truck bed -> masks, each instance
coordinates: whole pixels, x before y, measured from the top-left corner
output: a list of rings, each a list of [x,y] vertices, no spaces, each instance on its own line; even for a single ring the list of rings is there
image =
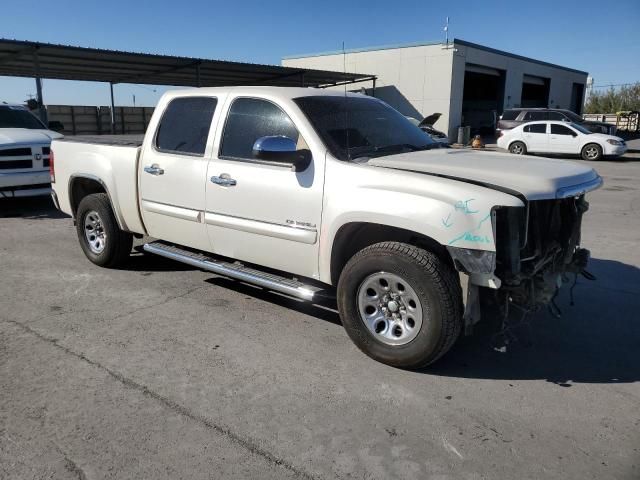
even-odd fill
[[[144,136],[143,134],[133,134],[129,135],[88,135],[66,136],[58,141],[85,143],[112,146],[122,146],[139,147],[142,145]]]
[[[107,193],[112,203],[115,215],[121,228],[132,233],[145,233],[138,207],[138,162],[143,136],[133,135],[105,135],[101,136],[74,136],[52,141],[51,150],[55,155],[55,181],[53,185],[61,210],[70,215],[74,213],[70,191],[73,182],[78,178],[98,183]]]

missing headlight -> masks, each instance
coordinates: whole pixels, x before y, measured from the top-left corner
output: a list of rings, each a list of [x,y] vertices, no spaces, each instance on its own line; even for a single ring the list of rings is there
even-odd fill
[[[454,262],[454,264],[457,270],[467,274],[476,273],[485,273],[483,274],[493,273],[495,269],[496,259],[495,251],[488,251],[460,248],[448,246],[447,248]]]

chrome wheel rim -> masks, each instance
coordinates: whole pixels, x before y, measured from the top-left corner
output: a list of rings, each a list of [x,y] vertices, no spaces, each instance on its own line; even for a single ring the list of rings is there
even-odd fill
[[[378,340],[385,344],[395,346],[407,344],[413,340],[421,330],[423,322],[422,306],[416,292],[406,280],[399,276],[391,273],[380,271],[367,276],[360,285],[357,295],[359,312],[363,322],[372,335]]]
[[[105,234],[102,221],[99,215],[96,211],[90,211],[85,215],[84,222],[84,231],[88,246],[93,253],[99,254],[104,250],[106,243],[106,232]]]
[[[523,153],[523,149],[521,145],[520,144],[516,144],[511,147],[511,152],[518,155]]]
[[[592,146],[593,147],[588,147],[585,149],[586,155],[589,159],[597,158],[598,154],[598,150],[597,148]]]

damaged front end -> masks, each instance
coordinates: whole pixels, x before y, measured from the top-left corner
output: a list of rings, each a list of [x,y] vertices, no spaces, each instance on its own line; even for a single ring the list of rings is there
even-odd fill
[[[496,252],[448,248],[456,269],[462,273],[461,279],[465,297],[464,321],[466,334],[472,333],[473,326],[479,321],[486,308],[496,307],[503,319],[502,334],[508,327],[510,310],[519,310],[521,321],[529,313],[548,306],[556,316],[560,312],[554,302],[555,297],[563,284],[568,281],[575,282],[579,273],[590,279],[594,278],[585,271],[589,258],[589,251],[580,247],[582,217],[589,207],[583,195],[559,199],[527,201],[524,207],[497,207],[493,209],[492,218],[496,248]]]
[[[560,199],[529,201],[524,209],[508,207],[497,208],[495,212],[496,262],[495,274],[501,281],[501,290],[507,301],[527,311],[535,311],[544,306],[550,305],[564,281],[568,279],[567,274],[577,275],[585,271],[589,258],[589,251],[580,247],[582,216],[590,208],[583,195]]]

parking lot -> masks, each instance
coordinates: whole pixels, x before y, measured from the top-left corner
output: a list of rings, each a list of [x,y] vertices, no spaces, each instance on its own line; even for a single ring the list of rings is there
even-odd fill
[[[593,251],[590,269],[598,281],[578,280],[573,307],[566,288],[558,298],[561,319],[542,311],[531,318],[531,333],[522,328],[521,341],[502,353],[492,349],[492,332],[483,330],[461,340],[442,361],[422,372],[401,371],[372,361],[357,350],[343,330],[333,304],[311,305],[149,255],[134,253],[126,270],[105,270],[90,263],[80,250],[72,220],[55,211],[48,198],[0,201],[0,478],[351,478],[355,479],[418,478],[639,478],[640,474],[640,249],[640,159],[632,157],[592,164],[605,179],[605,186],[589,197],[591,208],[584,220],[583,245]]]

